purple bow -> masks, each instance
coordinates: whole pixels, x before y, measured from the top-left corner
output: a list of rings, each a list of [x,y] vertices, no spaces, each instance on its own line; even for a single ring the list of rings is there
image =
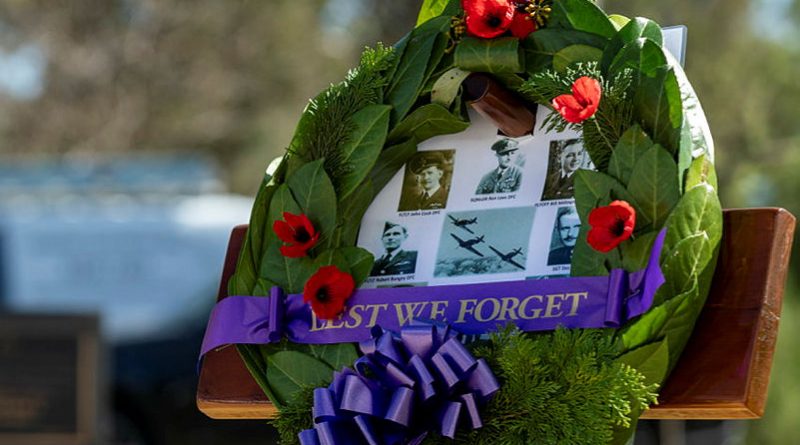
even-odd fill
[[[416,325],[403,328],[399,334],[375,328],[371,339],[360,343],[360,348],[364,356],[357,360],[353,369],[347,368],[335,373],[331,386],[315,389],[313,413],[315,426],[299,433],[300,445],[387,444],[395,445],[419,443],[431,429],[453,439],[461,419],[466,420],[471,429],[481,428],[482,423],[478,410],[499,388],[499,384],[484,359],[476,360],[448,327],[438,328],[432,325]]]

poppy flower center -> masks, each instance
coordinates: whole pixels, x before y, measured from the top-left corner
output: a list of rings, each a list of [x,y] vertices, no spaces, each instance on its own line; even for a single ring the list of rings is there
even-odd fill
[[[619,237],[623,235],[625,231],[625,221],[621,219],[616,219],[616,220],[611,227],[611,231],[614,236]]]
[[[310,234],[308,232],[305,228],[301,226],[295,229],[295,233],[294,236],[295,240],[301,243],[304,243],[310,240],[311,238]]]
[[[322,302],[320,303],[325,303],[330,300],[330,295],[329,295],[327,287],[322,287],[317,291],[316,296],[317,301]]]
[[[491,27],[496,27],[500,26],[502,22],[501,18],[495,15],[493,15],[487,18],[487,24]]]

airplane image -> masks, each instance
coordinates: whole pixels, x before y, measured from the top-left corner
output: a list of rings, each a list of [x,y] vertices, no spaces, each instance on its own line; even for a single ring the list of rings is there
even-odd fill
[[[521,269],[525,271],[525,267],[516,262],[513,258],[518,255],[522,254],[522,249],[520,248],[515,249],[510,252],[504,254],[492,246],[490,244],[489,248],[497,254],[500,258],[500,259]]]
[[[485,256],[479,251],[473,247],[476,244],[484,242],[484,237],[483,235],[479,237],[473,238],[468,240],[464,240],[452,233],[449,234],[459,243],[459,247],[463,248],[472,252],[481,257]]]
[[[470,219],[460,219],[456,218],[451,215],[448,215],[451,221],[454,225],[463,229],[472,234],[476,234],[467,226],[477,223],[477,217]]]

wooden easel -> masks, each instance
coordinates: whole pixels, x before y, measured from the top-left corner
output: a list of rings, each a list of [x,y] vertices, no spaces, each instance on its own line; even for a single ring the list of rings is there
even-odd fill
[[[795,217],[786,210],[778,208],[726,209],[723,218],[723,236],[719,258],[709,297],[696,325],[694,332],[675,369],[660,392],[659,403],[641,415],[645,419],[737,419],[762,417],[765,408],[768,384],[777,335],[784,289],[795,226]],[[202,412],[214,419],[262,419],[274,417],[277,412],[247,371],[234,347],[226,347],[207,354],[202,367],[197,392],[197,405]],[[246,226],[238,226],[233,229],[224,266],[218,299],[226,298],[227,283],[234,271]]]

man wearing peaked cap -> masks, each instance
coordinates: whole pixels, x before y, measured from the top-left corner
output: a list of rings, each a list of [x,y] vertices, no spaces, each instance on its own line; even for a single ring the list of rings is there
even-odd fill
[[[387,221],[385,224],[381,239],[385,250],[384,255],[376,259],[370,274],[372,276],[385,276],[392,275],[411,274],[415,272],[417,257],[417,251],[406,251],[402,249],[403,242],[407,239],[408,235],[406,228],[398,224]]]
[[[445,160],[443,155],[438,152],[419,152],[409,161],[408,166],[411,172],[415,175],[421,191],[415,193],[407,194],[404,190],[404,197],[399,208],[400,211],[415,210],[441,209],[446,207],[448,194],[448,190],[442,182],[445,170]]]
[[[505,138],[496,142],[491,146],[491,150],[494,151],[498,162],[498,167],[489,172],[483,176],[476,190],[475,194],[483,194],[510,193],[518,191],[521,183],[522,173],[521,169],[512,163],[518,148],[518,143],[511,139]]]

